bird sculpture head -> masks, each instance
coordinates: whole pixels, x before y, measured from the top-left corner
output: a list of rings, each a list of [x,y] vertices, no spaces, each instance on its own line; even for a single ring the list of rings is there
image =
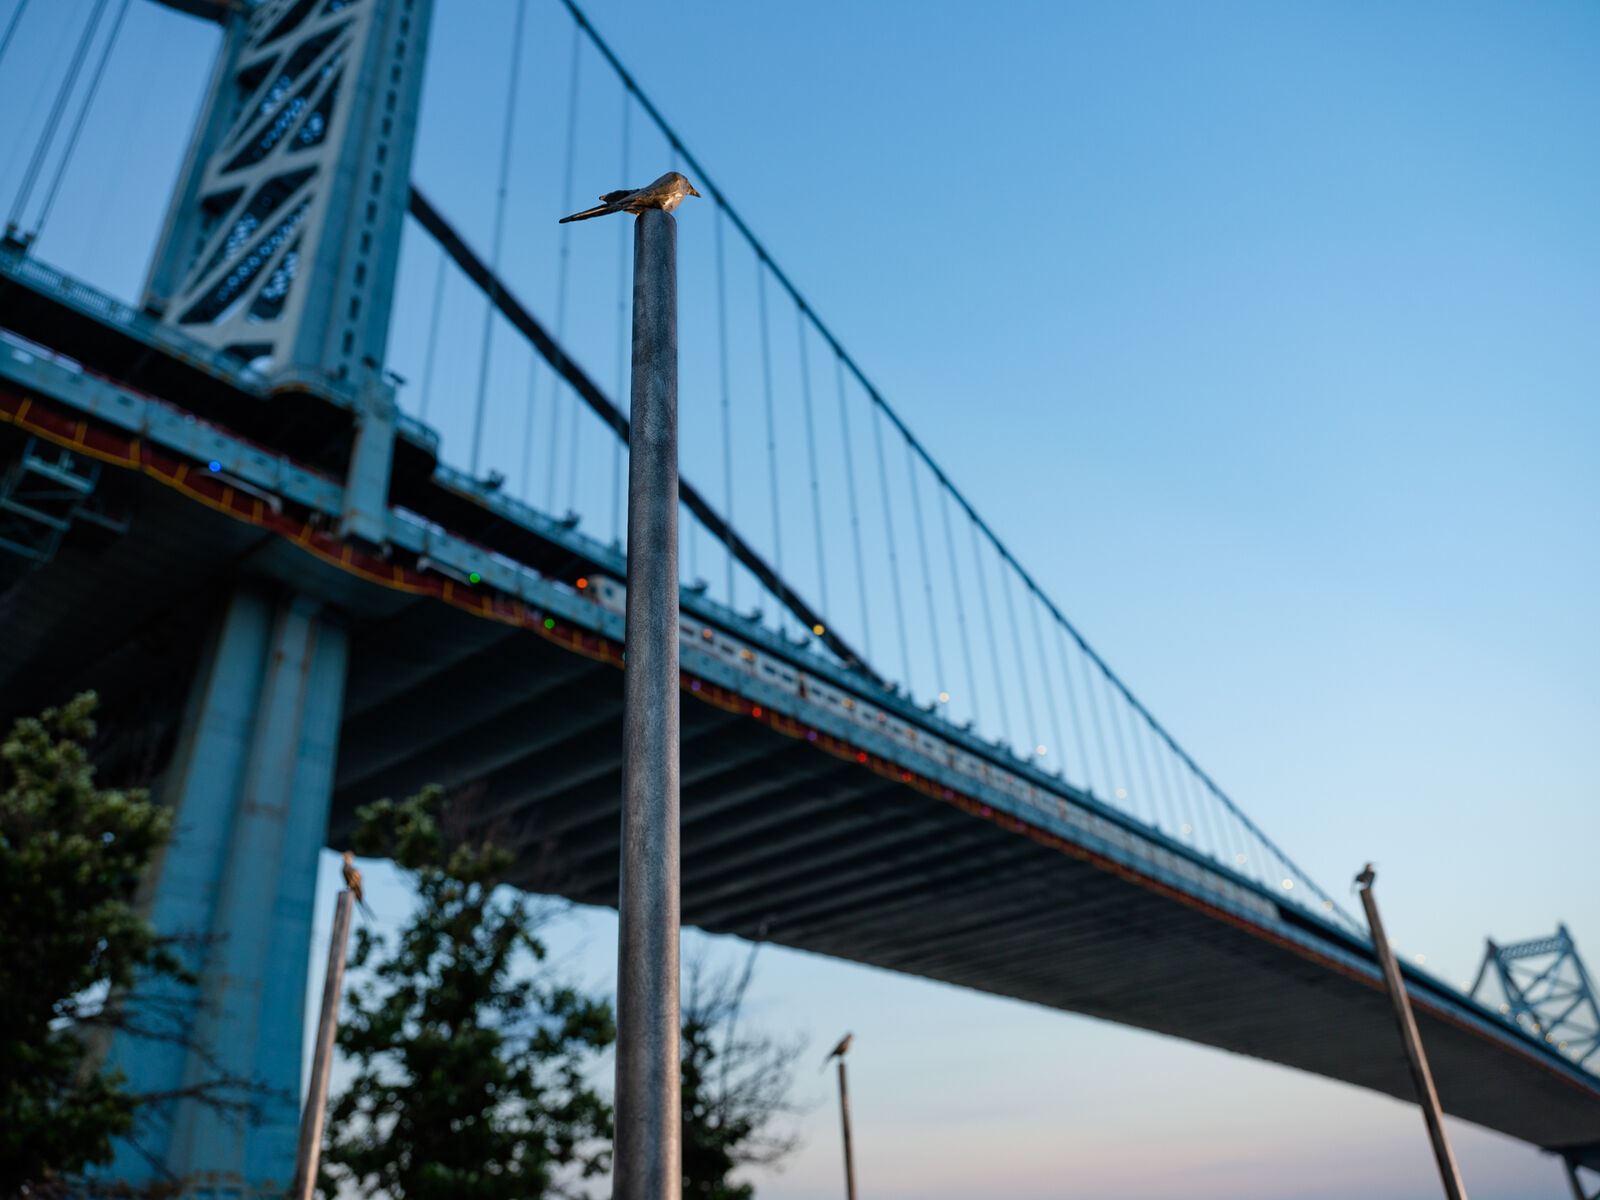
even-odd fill
[[[686,177],[678,172],[671,172],[671,178],[676,182],[680,182],[687,195],[699,198],[703,198]]]

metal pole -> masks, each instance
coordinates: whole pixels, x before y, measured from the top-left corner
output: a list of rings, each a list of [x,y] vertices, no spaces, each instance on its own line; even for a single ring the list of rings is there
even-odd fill
[[[638,216],[635,231],[630,459],[629,470],[618,993],[613,1188],[614,1200],[676,1200],[682,1189],[679,1027],[679,756],[676,224],[669,212],[651,208]]]
[[[1442,1121],[1442,1111],[1407,993],[1395,958],[1387,940],[1372,889],[1375,873],[1369,863],[1357,879],[1374,946],[1391,1000],[1417,1097],[1421,1107],[1448,1200],[1466,1200],[1466,1193]]]
[[[1579,1178],[1577,1165],[1571,1158],[1563,1157],[1563,1164],[1575,1200],[1594,1200],[1600,1195],[1598,1191],[1594,1197],[1587,1194]]]
[[[847,1200],[856,1200],[856,1189],[852,1147],[850,1114],[846,1075],[845,1058],[841,1055],[838,1060],[839,1083],[843,1137],[843,1146]]]
[[[330,1071],[354,896],[348,888],[338,894],[330,943],[323,995],[309,1089],[301,1124],[294,1183],[289,1200],[311,1200],[315,1190],[321,1151]]]

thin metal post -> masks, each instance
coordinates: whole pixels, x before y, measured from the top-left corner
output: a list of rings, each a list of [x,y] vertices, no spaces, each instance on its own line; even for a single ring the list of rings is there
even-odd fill
[[[856,1200],[856,1190],[851,1133],[851,1126],[845,1060],[842,1053],[838,1058],[839,1085],[843,1139],[843,1149],[847,1200]]]
[[[614,1200],[676,1200],[682,1188],[679,1027],[679,754],[676,223],[668,212],[651,208],[638,216],[635,232],[631,414],[627,548],[626,650],[624,677],[622,828],[619,900],[619,954],[613,1186]]]
[[[1466,1193],[1443,1124],[1442,1111],[1403,980],[1385,933],[1372,890],[1375,873],[1369,863],[1357,880],[1374,946],[1395,1012],[1396,1019],[1418,1101],[1421,1107],[1448,1200],[1466,1200]]]
[[[1600,1188],[1592,1195],[1586,1191],[1579,1177],[1577,1164],[1570,1158],[1563,1156],[1563,1165],[1575,1200],[1596,1200],[1600,1195]]]
[[[334,1042],[354,896],[348,888],[338,894],[330,942],[323,997],[309,1088],[301,1122],[294,1183],[289,1200],[311,1200],[316,1187]]]

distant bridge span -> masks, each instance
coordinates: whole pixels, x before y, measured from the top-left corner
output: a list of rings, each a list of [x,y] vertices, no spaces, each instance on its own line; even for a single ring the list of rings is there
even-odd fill
[[[70,470],[97,463],[98,520],[78,523],[48,566],[11,577],[0,598],[0,687],[19,711],[86,684],[100,687],[118,724],[144,733],[109,751],[126,763],[170,753],[182,734],[187,675],[172,664],[214,664],[223,606],[271,605],[290,588],[334,610],[350,646],[331,802],[334,843],[358,804],[430,783],[482,783],[483,820],[502,820],[519,849],[518,882],[589,904],[616,904],[622,629],[594,582],[626,570],[616,551],[437,467],[427,430],[403,428],[396,459],[387,556],[335,531],[343,489],[329,466],[348,448],[350,412],[311,391],[273,397],[273,421],[299,408],[276,450],[243,437],[264,410],[261,382],[86,288],[13,256],[0,264],[0,359],[0,457],[72,455]],[[830,955],[1182,1037],[1411,1099],[1410,1085],[1379,974],[1365,941],[1054,778],[1026,767],[842,668],[700,598],[684,597],[683,912],[685,923]],[[1600,1080],[1452,988],[1411,969],[1407,980],[1447,1112],[1600,1167]],[[820,692],[752,674],[749,658],[714,651],[717,640],[817,682]],[[819,697],[828,688],[886,717],[877,731]],[[950,766],[956,752],[982,761],[980,774]]]

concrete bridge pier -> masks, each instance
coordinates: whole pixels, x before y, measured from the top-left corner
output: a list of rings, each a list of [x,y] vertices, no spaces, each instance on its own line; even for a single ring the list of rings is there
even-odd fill
[[[255,1085],[256,1122],[241,1121],[193,1098],[177,1098],[141,1121],[136,1144],[120,1144],[108,1177],[140,1181],[166,1177],[186,1180],[185,1191],[246,1197],[286,1189],[293,1174],[300,1094],[304,1002],[318,853],[325,840],[348,661],[348,638],[336,618],[308,596],[274,594],[244,584],[233,593],[199,662],[171,765],[161,785],[161,797],[179,811],[175,836],[147,883],[150,918],[160,934],[194,939],[181,952],[201,981],[197,989],[166,984],[129,1006],[135,1023],[182,1039],[115,1035],[109,1057],[136,1092],[180,1092],[223,1077]]]

